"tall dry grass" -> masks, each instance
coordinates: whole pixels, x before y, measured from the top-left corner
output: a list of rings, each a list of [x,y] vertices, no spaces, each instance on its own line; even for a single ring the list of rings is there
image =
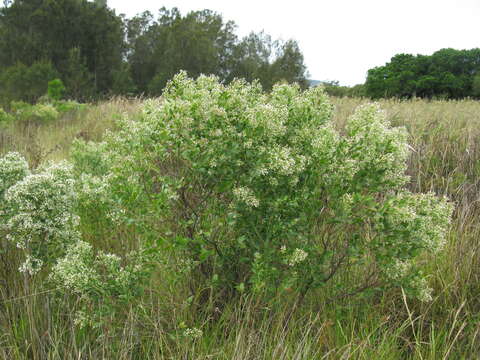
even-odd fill
[[[10,151],[17,151],[25,155],[30,163],[35,165],[47,160],[58,160],[67,158],[70,146],[74,138],[82,138],[86,140],[99,141],[106,130],[114,127],[115,120],[123,116],[130,116],[138,112],[141,103],[141,99],[127,99],[119,97],[90,107],[86,110],[68,113],[57,120],[49,122],[33,121],[17,121],[4,124],[0,124],[0,154]]]
[[[410,187],[412,191],[430,191],[450,197],[457,205],[446,249],[438,257],[427,256],[423,259],[434,293],[433,301],[426,304],[406,298],[400,289],[372,298],[344,299],[335,303],[324,304],[321,290],[311,293],[302,306],[290,317],[295,298],[280,298],[268,303],[248,297],[227,304],[225,308],[202,313],[186,299],[188,291],[183,285],[173,286],[159,278],[154,279],[138,310],[125,309],[125,317],[119,332],[102,329],[82,330],[74,325],[73,314],[76,305],[69,298],[52,298],[39,284],[25,283],[15,267],[18,262],[15,254],[1,254],[0,269],[0,358],[7,359],[346,359],[475,359],[480,357],[480,209],[478,205],[480,181],[480,102],[467,100],[461,101],[388,100],[379,102],[393,124],[406,127],[409,131],[412,154],[409,163]],[[68,157],[69,144],[76,136],[97,141],[105,129],[114,129],[114,119],[126,113],[132,116],[139,111],[140,101],[114,100],[93,107],[82,114],[71,115],[51,124],[13,124],[0,130],[0,154],[13,149],[22,152],[34,163]],[[355,108],[367,100],[342,98],[332,100],[336,106],[335,119],[340,129]],[[202,328],[203,336],[197,339],[181,337],[184,326],[196,326]],[[169,277],[167,269],[161,276]]]

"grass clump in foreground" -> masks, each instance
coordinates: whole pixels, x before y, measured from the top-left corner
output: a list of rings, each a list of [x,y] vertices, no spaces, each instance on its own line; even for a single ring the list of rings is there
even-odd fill
[[[466,208],[461,192],[425,175],[423,153],[445,152],[436,166],[450,177],[452,169],[445,167],[456,159],[463,134],[447,149],[437,148],[440,132],[413,133],[417,138],[389,125],[389,120],[410,130],[422,123],[396,110],[410,103],[385,103],[386,113],[371,105],[361,106],[353,116],[338,118],[355,100],[339,102],[336,113],[319,89],[302,93],[295,87],[280,85],[268,96],[257,86],[239,82],[223,88],[214,78],[203,77],[193,81],[180,74],[170,84],[162,102],[150,101],[118,122],[116,130],[106,134],[101,142],[75,141],[68,165],[46,165],[25,171],[5,193],[4,259],[1,271],[10,273],[2,287],[2,356],[13,358],[205,358],[233,359],[258,358],[417,358],[468,357],[476,352],[475,285],[474,207]],[[40,204],[19,210],[38,188],[59,196],[46,196],[70,214],[71,221],[55,222]],[[20,214],[29,218],[21,224],[33,224],[32,239],[19,247],[14,238],[20,227],[7,225]],[[450,233],[445,237],[451,206],[441,198],[418,191],[449,195],[457,204]],[[470,259],[471,270],[459,263],[461,256]],[[19,164],[26,164],[18,155],[8,155]],[[56,241],[68,232],[70,241]],[[415,108],[432,104],[411,103]]]

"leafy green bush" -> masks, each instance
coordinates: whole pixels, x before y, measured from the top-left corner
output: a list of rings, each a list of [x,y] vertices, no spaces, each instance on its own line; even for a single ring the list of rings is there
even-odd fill
[[[10,108],[13,113],[16,114],[20,114],[23,112],[29,112],[32,105],[27,103],[23,101],[12,101],[10,104]]]
[[[343,133],[336,130],[331,120],[332,107],[322,89],[315,88],[302,92],[298,86],[276,85],[270,94],[263,93],[260,85],[237,80],[224,87],[217,78],[201,76],[194,81],[181,72],[168,84],[161,101],[147,101],[141,120],[122,120],[119,133],[109,135],[103,147],[108,153],[108,175],[101,177],[124,212],[124,219],[148,227],[159,223],[172,224],[167,243],[185,259],[194,276],[227,291],[266,291],[270,293],[287,290],[304,294],[310,289],[334,282],[332,296],[354,293],[371,288],[403,286],[409,293],[425,300],[429,298],[429,290],[414,260],[424,251],[433,252],[442,249],[452,210],[448,202],[431,194],[413,194],[403,189],[408,179],[405,173],[409,150],[404,129],[391,127],[376,104],[363,106],[350,118]]]
[[[60,113],[64,113],[83,110],[87,108],[87,104],[81,104],[75,101],[69,100],[65,101],[55,101],[53,104],[56,110]]]
[[[48,82],[48,86],[47,93],[50,99],[55,100],[57,101],[61,99],[65,91],[65,87],[63,83],[60,79],[57,78]]]
[[[0,123],[10,121],[14,118],[13,117],[10,113],[7,113],[4,109],[0,107]]]
[[[13,113],[17,119],[24,120],[28,120],[51,121],[55,120],[59,117],[59,113],[54,105],[47,103],[39,103],[35,105],[31,105],[27,103],[21,101],[11,102],[11,108]]]
[[[33,106],[32,105],[31,117],[35,119],[38,119],[42,121],[51,121],[55,120],[59,117],[59,113],[55,107],[56,106],[54,106],[50,104],[37,104]]]
[[[46,105],[50,105],[54,107],[60,114],[62,114],[75,111],[79,111],[83,110],[87,108],[87,104],[82,104],[77,102],[73,100],[54,100],[53,102],[51,96],[45,95],[38,99],[37,105],[41,104]]]
[[[123,319],[139,301],[157,262],[174,269],[174,281],[182,278],[201,294],[207,286],[219,302],[239,292],[261,292],[269,296],[288,292],[303,297],[310,289],[324,287],[325,299],[352,295],[370,289],[401,287],[410,295],[426,301],[432,297],[417,260],[424,252],[434,254],[443,248],[452,210],[452,204],[432,194],[414,194],[404,189],[408,178],[405,173],[409,150],[404,129],[391,127],[376,104],[361,106],[340,131],[332,123],[332,107],[322,89],[317,88],[301,91],[297,85],[275,85],[271,93],[265,93],[258,83],[251,84],[238,80],[223,86],[216,77],[201,76],[194,81],[181,72],[168,85],[161,99],[146,101],[140,118],[119,120],[118,131],[107,133],[101,143],[78,141],[73,145],[72,164],[50,164],[31,173],[23,157],[11,153],[0,159],[0,211],[2,236],[24,253],[24,261],[18,270],[33,276],[42,269],[50,270],[50,280],[61,293],[72,295],[80,309],[76,320],[79,325],[99,326]],[[27,111],[24,103],[13,106],[19,111]]]

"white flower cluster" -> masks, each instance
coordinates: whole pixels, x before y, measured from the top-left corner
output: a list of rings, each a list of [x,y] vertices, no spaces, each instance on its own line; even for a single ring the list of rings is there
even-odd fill
[[[289,255],[288,261],[288,265],[292,267],[302,262],[307,258],[308,254],[307,252],[302,249],[296,248],[290,256]]]
[[[396,280],[400,280],[409,274],[409,273],[412,268],[413,264],[409,261],[402,261],[398,259],[395,259],[394,263],[389,265],[386,269],[386,275],[391,279]]]
[[[250,188],[246,187],[238,187],[233,189],[233,191],[234,197],[238,200],[236,201],[242,202],[246,205],[250,207],[258,207],[260,203],[259,202],[259,201],[255,196],[253,192]]]
[[[146,261],[139,253],[131,252],[124,260],[117,255],[103,252],[96,253],[90,243],[79,241],[70,246],[63,258],[59,259],[52,269],[50,276],[50,280],[57,285],[64,288],[78,296],[84,304],[94,305],[99,301],[113,304],[117,301],[127,301],[135,296],[143,284],[142,279],[146,271],[145,267]]]
[[[414,286],[417,292],[417,297],[420,301],[424,302],[428,302],[432,301],[433,297],[432,296],[433,289],[429,287],[425,278],[421,278],[417,280],[416,284],[414,284]]]
[[[407,131],[403,128],[392,128],[388,122],[384,112],[380,109],[378,104],[369,104],[360,106],[346,124],[347,135],[346,140],[348,145],[346,155],[348,161],[343,163],[346,168],[342,170],[351,177],[357,176],[356,180],[362,182],[362,186],[375,188],[380,185],[383,189],[396,188],[403,186],[409,180],[405,173],[407,165],[406,161],[410,152],[407,140]],[[361,174],[362,178],[357,177]]]
[[[197,328],[188,328],[184,330],[183,335],[188,338],[193,339],[197,339],[202,337],[203,335],[203,331]]]
[[[32,274],[39,270],[42,263],[52,259],[48,259],[52,253],[62,252],[68,244],[78,240],[80,236],[77,227],[80,219],[75,213],[75,203],[77,198],[71,172],[71,166],[66,163],[50,164],[38,173],[27,175],[6,190],[4,197],[6,210],[6,220],[2,227],[6,233],[7,240],[14,242],[17,247],[24,250],[27,258],[21,269]]]
[[[22,273],[26,273],[30,275],[33,275],[40,271],[43,265],[43,261],[41,259],[35,258],[29,255],[26,255],[26,259],[25,260],[19,268],[18,270]]]
[[[254,129],[260,128],[262,130],[272,135],[270,136],[283,136],[286,132],[286,126],[284,125],[288,119],[288,108],[285,106],[275,106],[268,104],[261,104],[254,108],[250,108],[246,114],[249,125]]]
[[[283,146],[284,147],[277,146],[272,148],[268,151],[269,155],[269,168],[281,175],[288,176],[293,175],[297,173],[301,173],[305,168],[305,164],[306,160],[305,156],[301,155],[293,156],[292,151],[289,147]]]
[[[94,256],[92,246],[84,241],[78,241],[69,248],[65,256],[59,260],[54,266],[50,275],[51,279],[59,285],[79,295],[83,295],[98,290],[100,282],[100,279],[94,268]]]
[[[0,159],[0,201],[1,201],[5,191],[13,185],[25,177],[30,173],[28,164],[21,154],[14,152],[10,152]]]
[[[109,176],[102,176],[102,177],[84,173],[80,175],[79,184],[79,189],[78,187],[79,194],[82,198],[82,202],[89,202],[100,203],[108,202],[109,195],[110,189],[108,180]]]
[[[390,233],[409,234],[408,238],[403,238],[404,244],[409,244],[409,247],[422,248],[433,253],[440,251],[445,245],[445,238],[448,228],[453,210],[453,205],[444,199],[438,197],[431,193],[423,194],[412,194],[407,192],[403,192],[392,198],[389,203],[389,207],[385,217],[386,220],[390,226]]]

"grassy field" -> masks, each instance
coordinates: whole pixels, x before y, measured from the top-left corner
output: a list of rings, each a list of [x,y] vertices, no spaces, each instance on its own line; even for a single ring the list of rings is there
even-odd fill
[[[446,247],[438,256],[424,258],[429,282],[434,289],[432,302],[426,303],[408,299],[401,290],[393,290],[373,298],[348,298],[327,304],[320,290],[310,293],[303,304],[292,314],[291,309],[297,299],[286,296],[269,304],[247,295],[207,314],[196,310],[195,301],[188,300],[187,284],[161,281],[171,274],[163,273],[153,280],[140,305],[141,311],[125,309],[127,315],[119,332],[108,333],[105,328],[86,331],[74,325],[75,304],[68,298],[51,298],[50,291],[37,282],[26,283],[17,270],[19,259],[0,250],[0,359],[328,359],[477,359],[480,355],[480,206],[480,101],[390,101],[380,102],[392,124],[407,127],[413,151],[409,160],[410,190],[448,196],[455,204],[454,218]],[[23,153],[34,167],[45,161],[68,158],[70,144],[73,139],[100,140],[105,129],[115,129],[114,120],[124,115],[133,116],[139,111],[141,101],[114,99],[77,114],[72,114],[52,123],[12,123],[0,128],[0,155],[13,150]],[[335,122],[341,130],[347,118],[364,99],[332,99],[335,106]],[[178,336],[184,328],[196,326],[204,333],[195,339]]]

